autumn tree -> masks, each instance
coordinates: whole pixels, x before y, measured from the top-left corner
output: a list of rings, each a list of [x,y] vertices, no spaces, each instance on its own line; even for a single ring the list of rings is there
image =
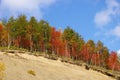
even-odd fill
[[[75,34],[74,30],[73,30],[69,27],[68,27],[64,30],[63,35],[63,41],[64,41],[66,45],[65,46],[66,53],[65,53],[67,57],[71,57],[72,51],[72,39]]]
[[[10,17],[10,18],[7,23],[5,27],[7,31],[7,35],[8,43],[8,49],[9,49],[14,38],[14,31],[13,33],[14,29],[13,29],[15,25],[15,21],[14,17]]]
[[[101,65],[102,67],[106,67],[107,65],[106,64],[106,60],[107,60],[109,56],[109,52],[108,48],[104,46],[103,48],[103,52],[101,56],[101,60],[102,64]]]
[[[31,17],[31,18],[27,27],[27,34],[26,35],[28,36],[25,36],[29,38],[29,41],[28,39],[30,46],[29,44],[30,48],[30,51],[34,50],[33,49],[33,42],[36,42],[34,41],[33,40],[34,37],[33,36],[35,35],[38,25],[38,23],[36,19],[34,18],[36,17]]]
[[[56,31],[57,30],[53,27],[54,28],[50,28],[52,29],[51,32],[51,42],[50,40],[51,44],[51,46],[52,50],[51,48],[52,52],[53,53],[54,53],[58,54],[59,52],[58,53],[59,49],[60,37],[60,32]]]
[[[0,46],[2,42],[1,36],[2,37],[3,26],[1,22],[0,24]]]
[[[1,46],[4,47],[8,46],[7,42],[8,44],[8,38],[7,31],[4,27],[1,33],[0,31],[1,37],[0,38],[1,42]]]
[[[18,47],[24,47],[24,42],[22,41],[25,41],[25,36],[27,31],[28,21],[26,20],[26,16],[24,15],[20,15],[16,20],[15,26],[13,28],[14,36],[16,39],[18,43]]]
[[[84,44],[85,43],[84,40],[81,35],[79,35],[76,31],[75,34],[72,39],[72,55],[76,61],[77,60],[79,59],[79,55],[82,49],[82,47]]]
[[[117,53],[112,51],[110,54],[110,55],[107,61],[107,65],[109,69],[116,70],[120,70],[120,64],[118,60]]]
[[[10,17],[7,22],[7,20],[3,20],[1,24],[0,22],[0,46],[6,47],[10,48],[10,46],[14,46],[16,47],[23,48],[27,49],[31,51],[37,51],[44,52],[47,54],[49,53],[50,55],[54,53],[56,55],[70,58],[73,60],[81,60],[91,65],[94,65],[106,68],[106,67],[113,70],[120,70],[120,63],[118,60],[118,58],[116,52],[113,52],[109,53],[109,49],[100,41],[99,40],[96,44],[93,40],[87,40],[89,41],[85,42],[81,35],[76,32],[76,31],[69,27],[65,28],[63,32],[59,30],[58,31],[55,27],[51,27],[51,26],[47,21],[43,20],[37,21],[38,20],[34,17],[31,17],[28,21],[25,15],[21,15],[16,18],[12,17]]]
[[[109,49],[108,51],[107,47],[105,47],[101,41],[98,41],[96,47],[97,54],[98,52],[99,54],[100,59],[99,66],[106,67],[105,63],[106,64],[105,62],[109,55]]]
[[[65,43],[66,56],[74,58],[75,56],[77,59],[77,54],[78,54],[81,47],[84,43],[84,42],[83,38],[79,35],[78,34],[78,33],[74,31],[74,30],[69,27],[68,27],[64,30],[63,35],[63,40]]]
[[[99,67],[101,64],[101,55],[103,55],[103,50],[104,46],[102,42],[99,40],[96,45],[96,54],[97,52],[99,59],[100,57],[99,63]]]
[[[100,58],[100,54],[98,53],[94,53],[93,55],[92,53],[92,58],[91,59],[92,65],[99,66],[101,59]]]
[[[86,51],[87,55],[89,55],[89,57],[88,61],[91,65],[91,61],[92,59],[94,53],[95,55],[95,51],[96,49],[95,44],[93,40],[88,40],[86,44],[85,45],[87,49],[87,53]]]
[[[0,33],[3,29],[3,26],[1,22],[0,25]]]
[[[51,46],[50,42],[51,34],[51,27],[48,22],[47,22],[43,20],[42,19],[39,23],[38,28],[39,26],[40,35],[40,39],[39,37],[40,43],[40,47],[41,45],[42,51],[43,51],[47,53],[50,51],[51,50],[49,50]]]

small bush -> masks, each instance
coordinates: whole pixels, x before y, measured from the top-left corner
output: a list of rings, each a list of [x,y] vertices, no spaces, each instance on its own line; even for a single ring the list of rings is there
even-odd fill
[[[8,53],[6,52],[2,53],[5,55],[8,55]]]
[[[61,62],[68,62],[70,60],[68,58],[64,57],[61,59]]]
[[[58,57],[55,55],[51,55],[50,54],[49,59],[55,60],[58,60]]]
[[[0,80],[2,80],[2,79],[4,76],[4,72],[3,71],[5,70],[5,66],[1,61],[0,63]]]
[[[7,50],[7,47],[0,47],[0,51],[5,52],[3,51]]]
[[[32,75],[35,76],[36,76],[35,72],[32,70],[28,70],[27,72]]]

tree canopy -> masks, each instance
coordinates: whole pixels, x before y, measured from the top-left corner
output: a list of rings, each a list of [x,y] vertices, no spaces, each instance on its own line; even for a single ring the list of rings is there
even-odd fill
[[[63,30],[59,29],[55,29],[57,28],[51,26],[47,21],[43,20],[37,21],[38,20],[34,17],[32,16],[28,21],[25,15],[21,15],[17,17],[19,18],[10,17],[8,21],[1,23],[0,24],[0,46],[3,47],[8,47],[8,49],[12,46],[20,48],[24,48],[29,50],[30,51],[35,51],[44,52],[47,54],[54,54],[58,56],[70,58],[74,60],[82,60],[87,63],[91,65],[95,65],[111,69],[116,70],[120,70],[120,64],[118,60],[117,54],[118,53],[114,52],[109,53],[109,50],[100,40],[96,43],[92,40],[85,41],[83,37],[77,32],[68,26]]]

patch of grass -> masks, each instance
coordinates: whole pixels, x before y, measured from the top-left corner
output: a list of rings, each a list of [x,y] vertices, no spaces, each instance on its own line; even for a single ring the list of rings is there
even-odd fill
[[[58,60],[58,59],[57,55],[53,54],[49,54],[44,57],[52,60]]]
[[[6,52],[2,53],[5,55],[8,55],[8,53]]]
[[[35,71],[31,70],[28,70],[27,73],[31,75],[36,76]]]
[[[3,80],[4,74],[3,70],[4,71],[5,70],[5,66],[4,63],[0,62],[0,80]]]
[[[12,46],[11,45],[10,50],[18,50],[25,51],[29,51],[27,49],[15,47],[16,46]]]
[[[7,51],[7,47],[0,47],[0,50],[4,52],[6,49]]]

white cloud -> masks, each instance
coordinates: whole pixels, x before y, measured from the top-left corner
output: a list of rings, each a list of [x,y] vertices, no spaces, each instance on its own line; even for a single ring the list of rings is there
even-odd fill
[[[117,52],[118,56],[120,56],[120,48]]]
[[[113,35],[118,36],[116,37],[120,37],[120,26],[117,26],[116,28],[112,30]]]
[[[113,29],[106,33],[108,35],[112,35],[118,37],[116,38],[120,38],[120,25],[117,26]]]
[[[101,28],[106,25],[112,21],[112,17],[115,16],[117,16],[119,14],[120,10],[120,3],[118,2],[116,1],[118,0],[106,0],[106,5],[107,5],[106,9],[100,11],[96,13],[95,18],[94,16],[94,21],[96,25],[100,28]]]
[[[94,20],[97,26],[100,27],[105,25],[109,22],[111,21],[110,15],[109,12],[105,11],[100,11],[102,12],[97,13],[95,17],[95,20]]]
[[[116,1],[118,0],[106,0],[107,7],[110,8],[118,7],[119,5],[120,4]]]
[[[38,18],[38,17],[41,18],[43,14],[42,9],[48,7],[56,2],[58,0],[1,0],[0,7],[0,16],[2,17],[9,16],[13,16],[11,15],[17,16],[21,14],[26,14],[30,16],[34,16]]]

